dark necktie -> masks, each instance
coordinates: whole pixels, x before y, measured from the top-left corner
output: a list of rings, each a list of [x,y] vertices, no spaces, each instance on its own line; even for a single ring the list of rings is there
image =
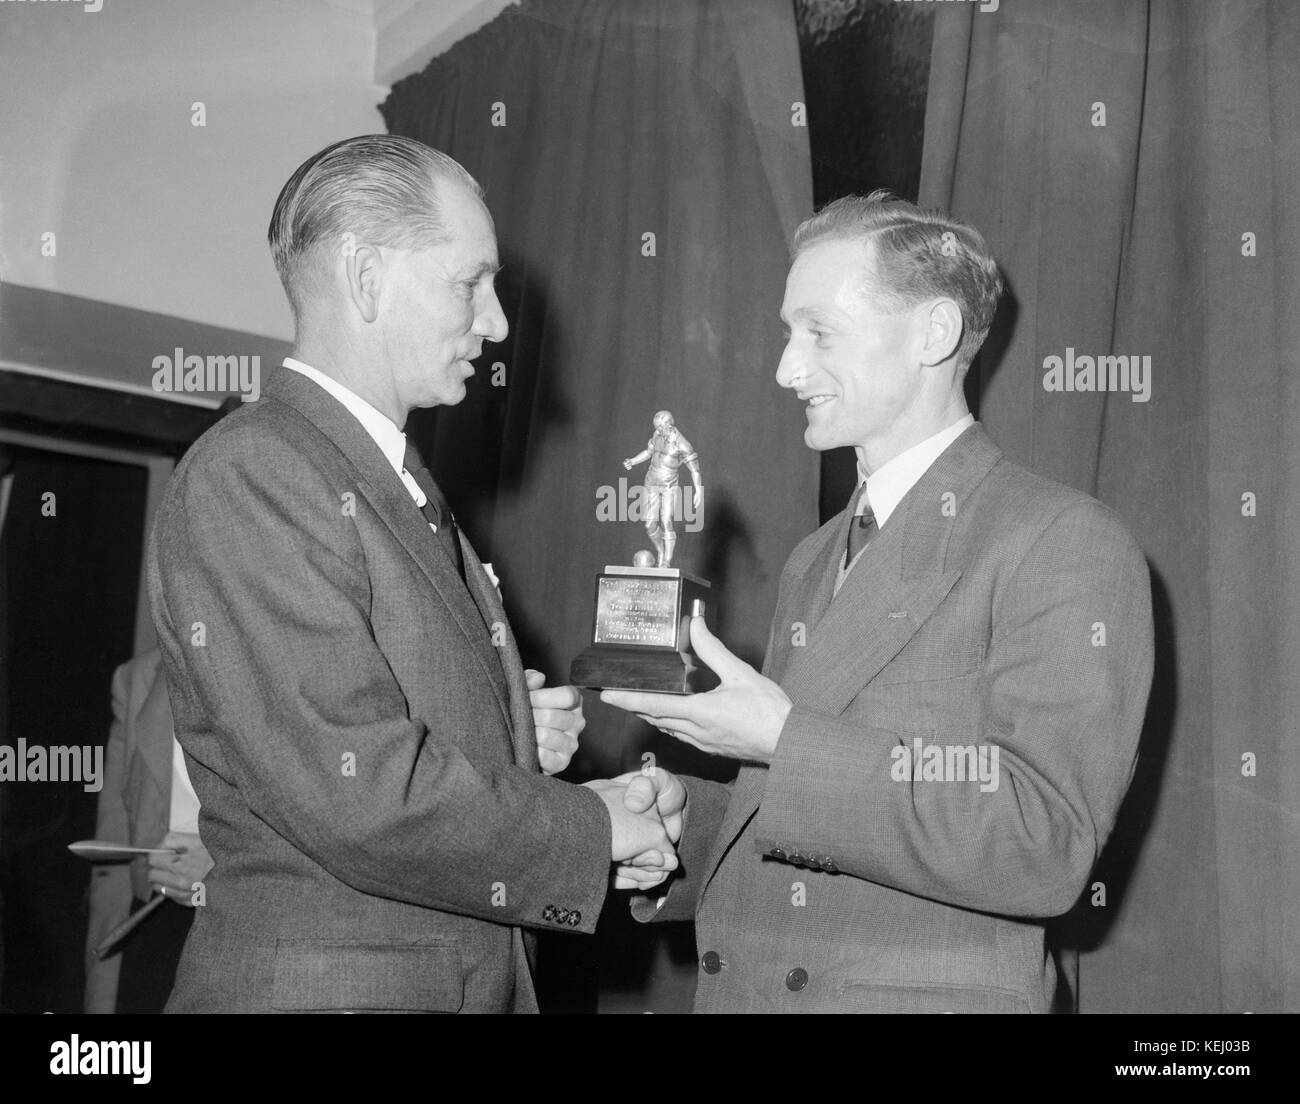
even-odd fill
[[[461,578],[465,580],[465,568],[458,535],[458,528],[447,501],[428,470],[424,465],[414,446],[408,439],[404,456],[404,466],[426,497],[426,503],[420,509],[427,521],[434,526],[436,535],[447,550]]]
[[[864,481],[855,496],[853,505],[854,515],[850,519],[847,546],[846,568],[852,564],[856,557],[878,531],[874,515],[869,502],[865,500],[866,485]]]

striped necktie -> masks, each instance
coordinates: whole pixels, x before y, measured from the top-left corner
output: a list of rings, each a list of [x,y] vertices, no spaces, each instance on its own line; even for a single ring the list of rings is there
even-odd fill
[[[854,498],[853,515],[850,519],[847,544],[846,567],[852,564],[857,556],[878,531],[874,514],[869,501],[866,497],[866,483],[863,482]]]
[[[435,533],[450,555],[461,578],[465,581],[465,567],[458,535],[458,528],[447,501],[428,470],[424,465],[415,447],[408,438],[403,461],[404,466],[426,497],[426,504],[420,508],[425,518],[434,528]]]

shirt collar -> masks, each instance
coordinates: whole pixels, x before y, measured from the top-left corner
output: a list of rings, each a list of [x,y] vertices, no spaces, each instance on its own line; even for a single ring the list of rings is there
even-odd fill
[[[866,496],[875,517],[877,526],[881,529],[900,502],[938,458],[975,420],[972,414],[967,415],[938,433],[898,454],[868,477],[858,465],[859,487],[865,482],[867,487]]]
[[[341,383],[307,364],[287,356],[282,363],[285,367],[311,379],[341,403],[358,421],[382,451],[386,459],[398,475],[402,474],[406,443],[405,434],[385,415]]]

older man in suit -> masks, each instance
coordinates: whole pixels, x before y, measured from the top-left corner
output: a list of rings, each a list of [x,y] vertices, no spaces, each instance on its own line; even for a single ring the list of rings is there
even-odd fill
[[[1044,944],[1044,921],[1072,907],[1106,839],[1131,776],[1153,667],[1149,579],[1143,556],[1119,520],[1097,500],[1034,475],[1005,458],[967,411],[961,382],[991,323],[1002,282],[981,235],[953,219],[879,194],[838,200],[798,228],[782,314],[790,334],[776,380],[807,404],[805,441],[814,449],[855,446],[861,481],[847,509],[798,545],[784,568],[762,675],[732,655],[695,619],[691,640],[722,680],[718,690],[688,698],[608,692],[603,697],[704,750],[744,760],[733,788],[654,771],[627,790],[634,809],[656,801],[680,844],[680,869],[667,888],[633,898],[639,919],[695,919],[700,958],[698,1011],[1043,1012],[1051,1007],[1055,974]],[[648,889],[665,875],[627,866],[618,884]]]
[[[271,220],[269,242],[297,322],[294,352],[253,403],[221,420],[191,449],[171,480],[150,545],[149,584],[180,743],[202,806],[199,829],[215,863],[180,965],[170,1011],[535,1011],[529,928],[590,933],[608,887],[611,860],[672,851],[658,817],[629,812],[612,782],[573,786],[543,774],[538,750],[570,752],[582,717],[573,688],[530,688],[498,593],[402,428],[412,408],[459,403],[484,341],[501,341],[508,329],[492,285],[499,264],[493,224],[475,181],[453,160],[410,139],[378,135],[338,142],[305,162],[284,185]]]

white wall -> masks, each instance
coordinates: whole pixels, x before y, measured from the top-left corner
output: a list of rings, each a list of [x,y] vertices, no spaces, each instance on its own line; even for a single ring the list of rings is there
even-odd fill
[[[385,129],[377,108],[388,90],[374,83],[375,25],[370,0],[108,0],[93,14],[77,2],[39,3],[0,2],[0,279],[276,337],[291,337],[291,322],[265,242],[266,226],[279,188],[298,163],[331,140]],[[191,103],[206,104],[206,127],[191,126]],[[57,257],[41,256],[42,235],[57,234]]]

